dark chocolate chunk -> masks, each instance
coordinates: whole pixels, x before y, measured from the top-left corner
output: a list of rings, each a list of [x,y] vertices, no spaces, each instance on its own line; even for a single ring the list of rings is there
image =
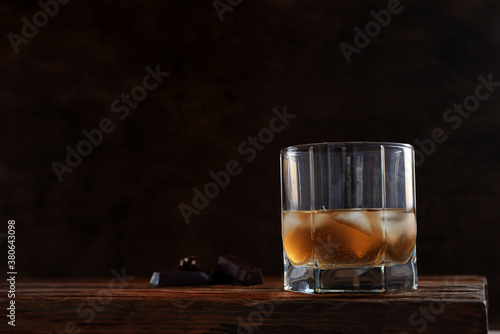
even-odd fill
[[[242,284],[221,270],[210,271],[210,284],[227,285],[240,285]]]
[[[180,260],[179,265],[179,270],[182,271],[197,271],[201,270],[200,262],[196,256],[188,256],[190,257],[185,257]]]
[[[217,264],[220,269],[233,278],[239,282],[244,285],[251,285],[262,284],[263,280],[262,273],[260,269],[240,259],[233,255],[220,255]]]
[[[203,271],[180,271],[178,272],[166,271],[164,272],[154,272],[151,278],[150,283],[150,287],[167,287],[184,286],[201,285],[210,283],[210,275]]]

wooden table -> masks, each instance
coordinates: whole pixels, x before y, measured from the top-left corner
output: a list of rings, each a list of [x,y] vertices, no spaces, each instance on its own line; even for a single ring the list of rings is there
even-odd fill
[[[14,333],[139,333],[148,332],[171,333],[392,333],[402,334],[423,333],[487,333],[487,287],[485,278],[476,276],[445,276],[441,277],[421,277],[417,291],[380,295],[309,295],[284,291],[281,278],[267,278],[264,285],[250,287],[234,286],[213,286],[182,288],[149,288],[147,279],[133,278],[82,279],[75,281],[44,281],[16,282],[16,327],[7,326],[5,315],[1,317],[0,331]],[[2,313],[7,302],[6,285],[2,284]]]

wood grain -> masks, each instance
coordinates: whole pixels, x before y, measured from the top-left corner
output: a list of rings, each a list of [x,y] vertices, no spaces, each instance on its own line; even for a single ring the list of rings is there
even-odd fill
[[[337,294],[309,295],[284,291],[281,278],[268,278],[263,285],[250,287],[234,286],[214,286],[150,289],[147,279],[125,281],[126,286],[122,287],[120,281],[112,280],[110,290],[110,279],[87,279],[76,281],[38,281],[18,282],[16,300],[16,332],[29,333],[131,333],[157,332],[162,333],[399,333],[487,333],[487,284],[485,278],[477,276],[421,277],[418,290],[406,292],[381,295],[353,295]],[[9,332],[3,323],[0,327],[0,332]],[[7,299],[1,298],[0,302],[5,303]],[[7,285],[2,285],[4,291]]]

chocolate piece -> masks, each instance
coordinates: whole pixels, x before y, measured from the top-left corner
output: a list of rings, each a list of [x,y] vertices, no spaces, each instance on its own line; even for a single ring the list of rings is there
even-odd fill
[[[188,257],[185,257],[179,261],[179,270],[182,271],[200,271],[201,269],[200,263],[197,257],[196,256],[192,256]]]
[[[242,285],[238,281],[233,278],[223,271],[221,270],[210,271],[210,284],[225,285]]]
[[[220,269],[230,276],[235,279],[239,282],[244,285],[251,285],[262,284],[263,280],[262,273],[260,269],[240,259],[233,255],[220,255],[217,264]]]
[[[184,286],[201,285],[210,283],[210,275],[203,271],[182,271],[178,272],[166,271],[164,272],[154,272],[151,278],[150,283],[150,287],[167,287]]]

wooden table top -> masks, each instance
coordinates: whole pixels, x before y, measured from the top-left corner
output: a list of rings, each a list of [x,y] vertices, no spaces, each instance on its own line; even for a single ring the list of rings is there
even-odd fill
[[[284,291],[282,278],[266,278],[263,285],[246,287],[226,285],[166,288],[149,288],[149,279],[125,277],[117,278],[65,280],[24,280],[16,283],[16,328],[8,326],[5,317],[0,327],[0,332],[59,333],[134,333],[154,332],[163,333],[393,333],[401,334],[418,333],[487,333],[487,286],[485,277],[473,276],[442,276],[420,277],[418,290],[387,294],[331,294],[311,295]],[[6,306],[6,284],[2,284],[0,301]]]

